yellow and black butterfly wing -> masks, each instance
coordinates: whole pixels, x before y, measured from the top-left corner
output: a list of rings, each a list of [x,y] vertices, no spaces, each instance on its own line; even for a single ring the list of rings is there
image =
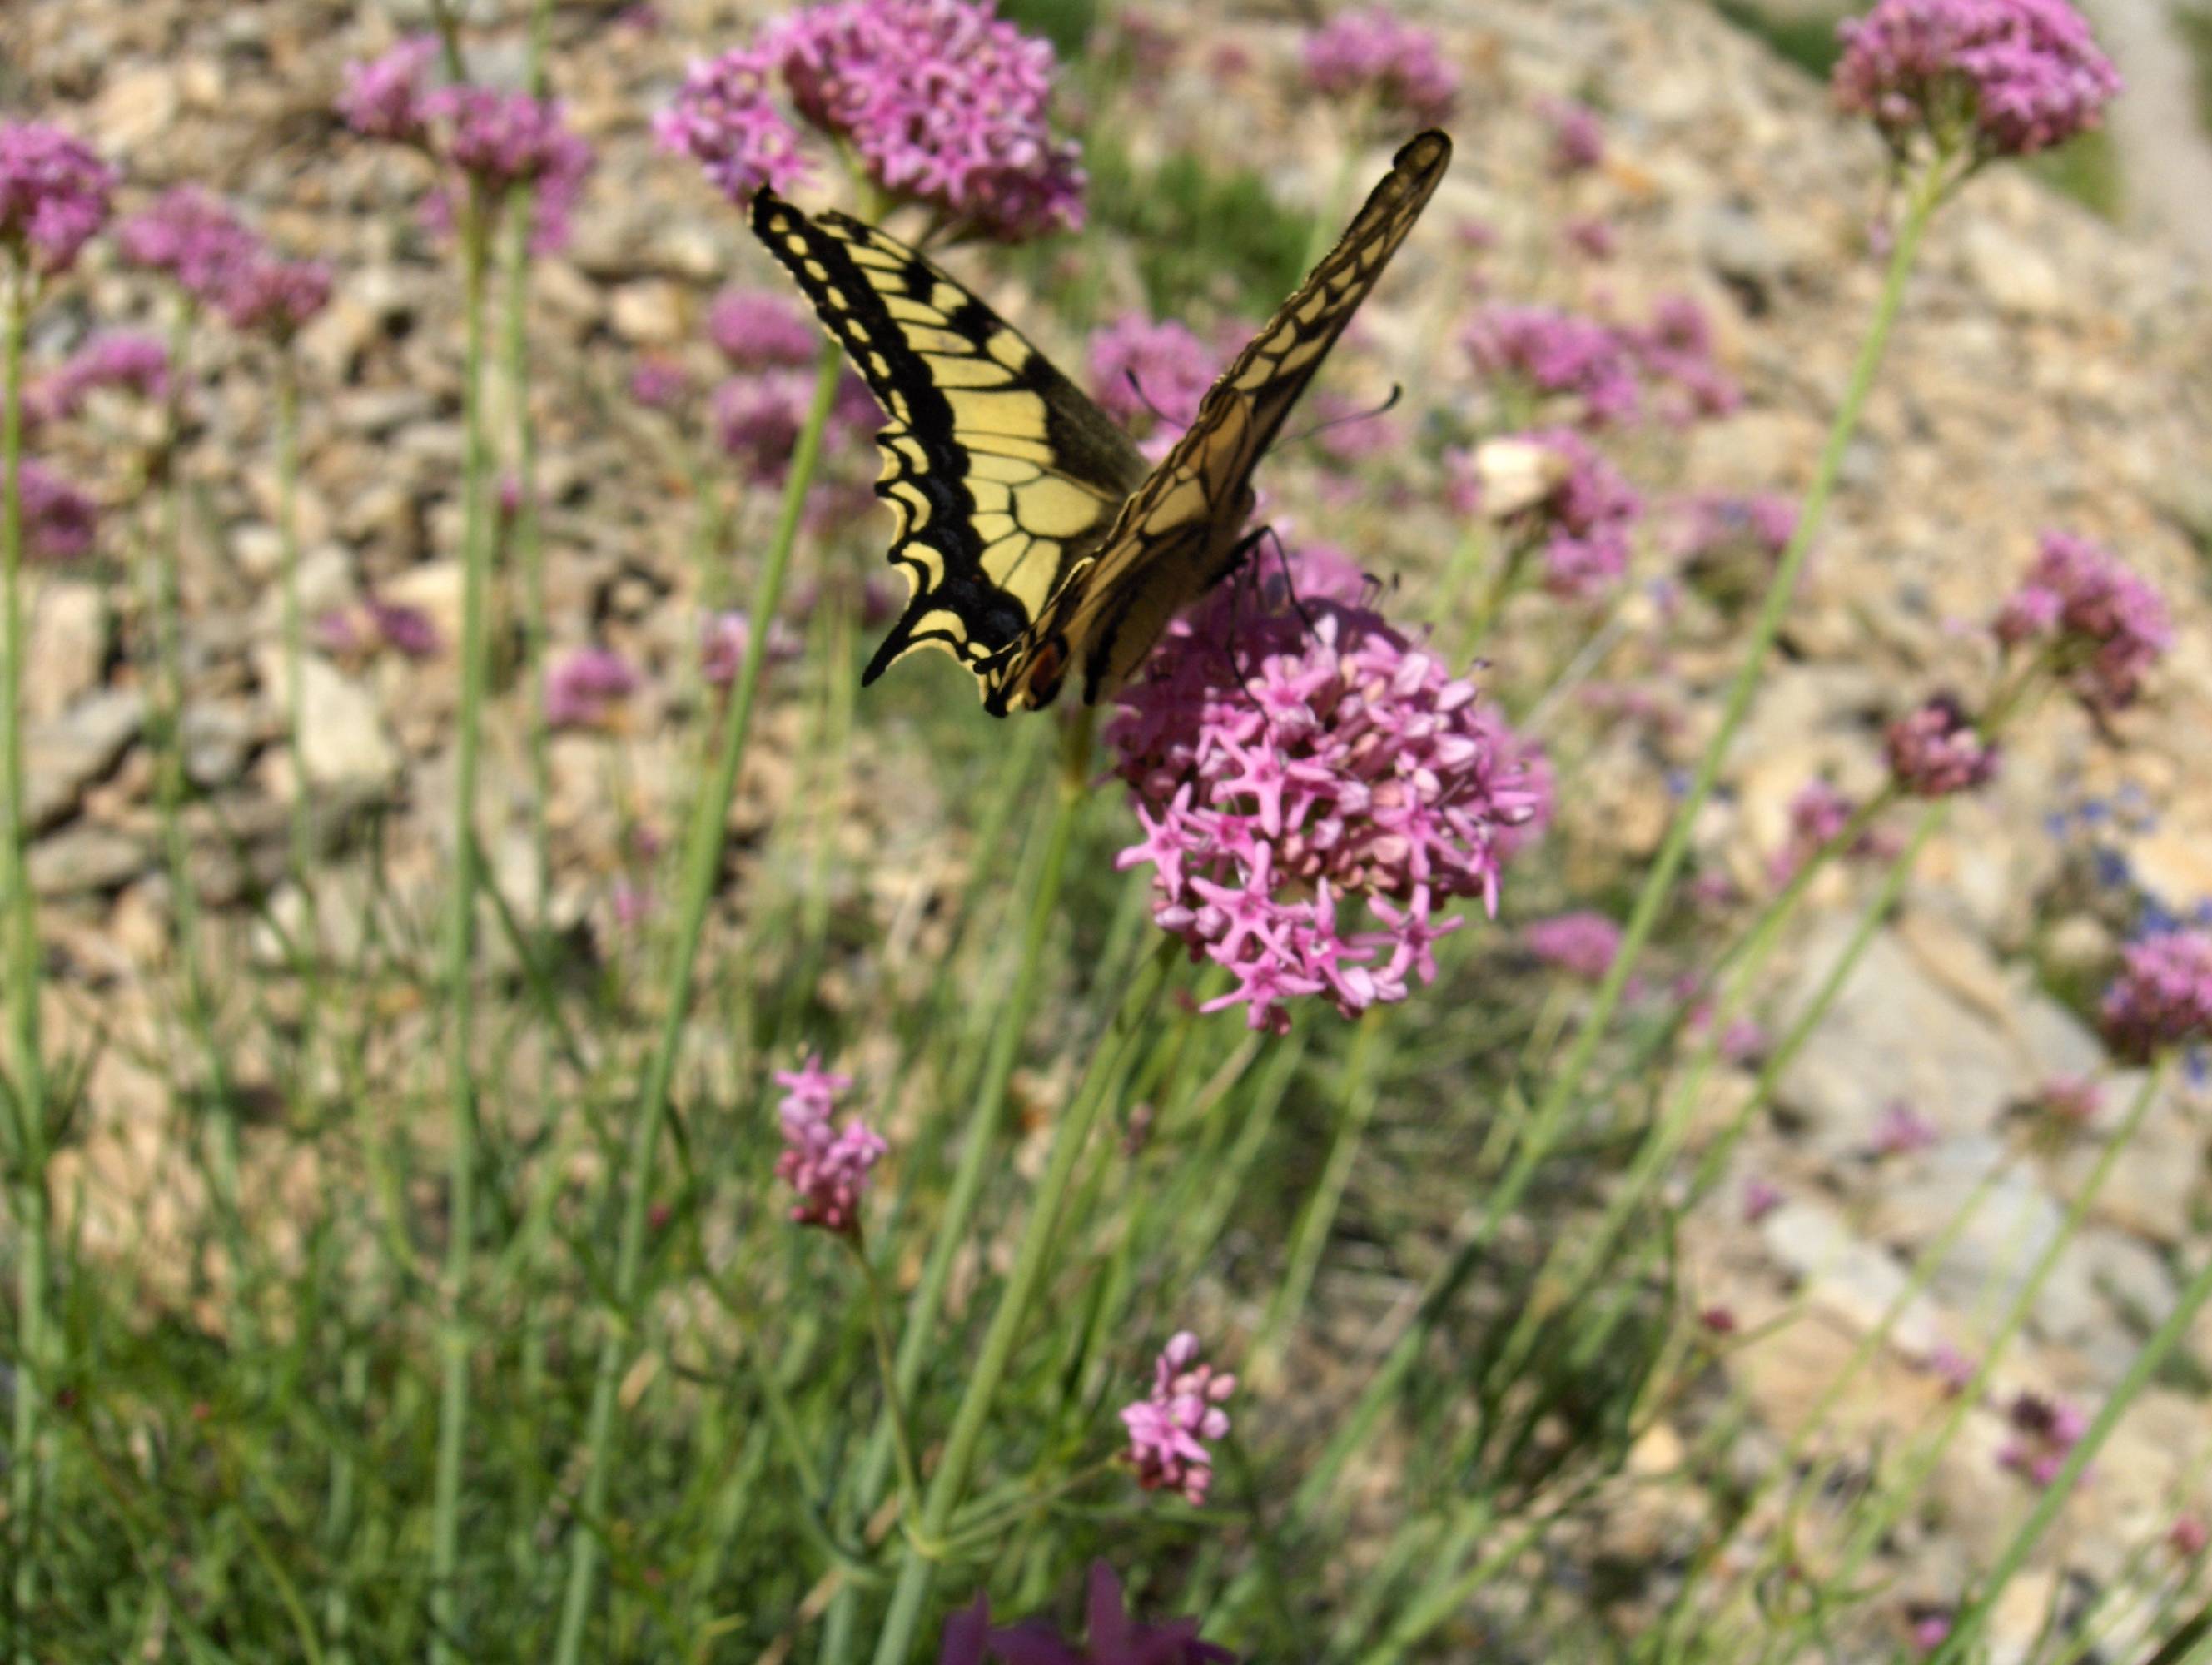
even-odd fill
[[[890,503],[897,522],[889,556],[909,578],[910,602],[866,667],[863,680],[870,683],[908,651],[941,647],[975,670],[1019,641],[1068,575],[1095,548],[1148,466],[1124,433],[1010,325],[921,254],[877,229],[838,213],[812,218],[763,187],[751,205],[751,228],[793,276],[871,387],[889,420],[877,437],[884,458],[876,491]]]
[[[1452,148],[1446,134],[1431,129],[1407,141],[1336,245],[1211,387],[1188,430],[1127,501],[1091,557],[1073,567],[1022,638],[983,666],[986,705],[995,712],[1049,704],[1067,671],[1081,666],[1085,702],[1093,702],[1133,675],[1173,614],[1225,577],[1240,556],[1239,532],[1252,505],[1251,475],[1294,405],[1430,200],[1449,163]]]

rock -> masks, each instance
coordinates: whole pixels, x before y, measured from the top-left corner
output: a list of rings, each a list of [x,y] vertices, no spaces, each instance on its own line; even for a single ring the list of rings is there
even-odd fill
[[[93,694],[50,721],[27,726],[25,741],[27,818],[33,829],[48,828],[66,816],[76,805],[85,787],[112,769],[140,729],[143,709],[137,692],[117,689]]]
[[[28,859],[33,889],[42,896],[56,897],[117,890],[137,878],[149,864],[150,850],[143,840],[113,828],[88,823],[70,827],[33,845]]]
[[[641,345],[665,346],[687,334],[684,291],[677,283],[663,279],[647,279],[624,284],[612,291],[608,314],[615,333],[626,341]]]
[[[1996,305],[2008,312],[2025,317],[2051,317],[2069,309],[2068,287],[2047,254],[1992,219],[1978,217],[1966,221],[1962,238],[1962,253],[1970,278]]]
[[[179,725],[186,775],[196,787],[209,788],[227,785],[243,773],[251,749],[258,737],[258,727],[252,713],[239,702],[188,703]]]
[[[2209,1176],[2206,1133],[2184,1110],[2179,1092],[2170,1084],[2148,1110],[2135,1135],[2116,1157],[2109,1178],[2093,1208],[2093,1217],[2125,1228],[2154,1242],[2180,1246],[2200,1230]],[[2094,1136],[2075,1143],[2055,1164],[2054,1187],[2062,1196],[2074,1196],[2097,1162],[2103,1140]],[[2138,1072],[2119,1072],[2105,1081],[2105,1107],[2097,1126],[2108,1131],[2119,1119],[2142,1079]]]
[[[176,72],[166,64],[120,70],[109,76],[92,112],[92,125],[105,150],[129,155],[144,149],[172,128],[181,101],[181,89]]]
[[[302,663],[301,765],[309,785],[358,798],[372,797],[390,787],[398,774],[400,757],[386,731],[380,707],[371,692],[318,655],[310,652]],[[257,656],[258,671],[278,712],[287,709],[283,651],[272,644]]]
[[[40,584],[26,603],[28,623],[23,694],[23,713],[33,720],[54,717],[100,681],[111,641],[109,602],[94,585],[63,580]]]
[[[1906,1273],[1889,1255],[1853,1234],[1839,1216],[1822,1204],[1793,1200],[1777,1209],[1762,1223],[1760,1234],[1770,1253],[1795,1277],[1808,1285],[1812,1300],[1862,1332],[1874,1328],[1905,1287]],[[1898,1344],[1909,1352],[1918,1352],[1932,1346],[1942,1332],[1936,1309],[1924,1294],[1913,1297],[1892,1332]]]

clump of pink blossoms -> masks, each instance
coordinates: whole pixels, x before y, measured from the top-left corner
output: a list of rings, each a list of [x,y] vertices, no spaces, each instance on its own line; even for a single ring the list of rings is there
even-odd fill
[[[1541,307],[1501,306],[1486,307],[1476,313],[1461,339],[1476,369],[1486,376],[1513,381],[1531,398],[1559,398],[1571,402],[1577,426],[1596,428],[1633,418],[1642,400],[1634,353],[1617,331],[1595,320]]]
[[[81,558],[93,549],[99,513],[92,499],[78,487],[34,460],[24,459],[19,465],[18,478],[25,553],[33,560],[63,563]]]
[[[544,681],[544,716],[553,727],[597,727],[605,726],[622,702],[636,691],[641,683],[636,671],[621,656],[605,648],[584,648],[573,651],[549,666]]]
[[[2172,644],[2172,629],[2165,602],[2158,592],[2100,544],[2059,531],[2042,533],[2038,556],[2019,588],[2002,604],[1994,622],[1994,632],[2004,647],[2039,645],[2051,652],[2054,667],[2092,711],[2110,712],[2134,702],[2144,677]]]
[[[58,128],[39,122],[0,122],[0,244],[24,263],[49,276],[72,266],[81,249],[107,222],[117,173],[85,145]]]
[[[2014,1432],[1998,1453],[1998,1466],[2021,1474],[2039,1486],[2048,1486],[2088,1428],[2087,1414],[2068,1401],[2022,1391],[2008,1409],[2008,1418]]]
[[[1594,981],[1606,975],[1619,952],[1623,934],[1617,922],[1601,914],[1586,910],[1568,913],[1531,922],[1522,929],[1522,945],[1538,959],[1574,976]]]
[[[1941,1141],[1941,1130],[1911,1103],[1899,1098],[1886,1103],[1877,1118],[1869,1141],[1874,1154],[1885,1157],[1911,1154],[1932,1147]]]
[[[1539,111],[1551,130],[1550,168],[1554,174],[1565,177],[1595,169],[1602,164],[1606,149],[1603,125],[1595,111],[1576,100],[1549,97],[1540,103]]]
[[[1339,14],[1306,37],[1303,52],[1307,81],[1318,93],[1341,100],[1359,99],[1423,123],[1440,123],[1449,117],[1456,101],[1460,77],[1442,56],[1437,37],[1431,32],[1397,18],[1389,9],[1379,6]]]
[[[858,1206],[871,1170],[887,1150],[886,1143],[855,1115],[838,1131],[830,1125],[837,1096],[851,1087],[851,1078],[823,1071],[818,1055],[810,1055],[798,1071],[776,1073],[775,1080],[786,1091],[778,1111],[785,1146],[776,1163],[776,1175],[799,1194],[790,1216],[794,1221],[847,1236],[858,1236]]]
[[[1236,1389],[1237,1376],[1200,1362],[1200,1343],[1197,1335],[1184,1330],[1171,1338],[1155,1363],[1153,1385],[1149,1395],[1129,1404],[1119,1413],[1130,1439],[1128,1455],[1143,1490],[1176,1490],[1194,1505],[1203,1505],[1212,1478],[1212,1456],[1206,1442],[1224,1437],[1231,1425],[1222,1407]]]
[[[96,389],[116,388],[152,402],[166,398],[169,386],[169,365],[166,347],[153,337],[116,331],[95,337],[25,391],[26,417],[35,422],[66,420],[81,413],[88,397]]]
[[[848,148],[869,178],[890,193],[927,204],[963,228],[1008,241],[1081,225],[1083,178],[1076,144],[1053,137],[1046,115],[1056,64],[1050,46],[998,18],[989,0],[840,0],[789,14],[762,30],[752,45],[691,66],[676,102],[655,124],[664,146],[694,157],[726,195],[741,200],[763,182],[780,188],[809,171],[793,127],[772,100],[779,88],[808,124]]]
[[[1236,1665],[1237,1656],[1225,1649],[1200,1640],[1198,1620],[1180,1619],[1157,1626],[1140,1624],[1125,1608],[1122,1586],[1103,1560],[1094,1562],[1090,1571],[1085,1608],[1086,1636],[1082,1647],[1061,1637],[1049,1626],[1034,1619],[1010,1627],[993,1627],[987,1595],[979,1593],[973,1603],[947,1618],[937,1665],[983,1665],[988,1656],[1007,1665]]]
[[[1717,367],[1711,322],[1703,307],[1687,295],[1662,297],[1644,325],[1625,331],[1623,337],[1645,377],[1659,385],[1661,415],[1678,425],[1733,412],[1741,404],[1741,390]]]
[[[743,372],[776,368],[801,368],[813,365],[820,351],[821,334],[812,321],[781,295],[766,291],[732,289],[719,294],[708,311],[706,335],[733,370]]]
[[[2198,931],[2170,931],[2145,937],[2124,949],[2122,969],[2101,1002],[2100,1018],[2106,1040],[2116,1055],[2130,1063],[2145,1063],[2166,1050],[2212,1042],[2212,933]]]
[[[1999,763],[1999,749],[1984,740],[1954,698],[1939,694],[1889,726],[1885,737],[1886,754],[1893,777],[1902,789],[1911,795],[1927,799],[1944,797],[1981,786],[1994,777]]]
[[[701,669],[702,678],[712,686],[726,687],[735,681],[750,647],[751,634],[749,616],[741,609],[715,612],[702,622]],[[797,635],[779,618],[772,621],[767,636],[768,663],[771,665],[799,658],[804,647]]]
[[[261,242],[228,208],[194,186],[170,188],[148,207],[120,222],[115,238],[125,262],[170,277],[199,305],[216,307],[223,301],[237,275],[262,256]]]
[[[1940,143],[1969,143],[1976,160],[2033,154],[2097,127],[2121,84],[2118,74],[2094,41],[2087,22],[2068,0],[1881,0],[1866,14],[1838,25],[1843,51],[1833,73],[1832,88],[1840,107],[1869,116],[1894,149],[1903,152],[1917,133],[1928,132]]]
[[[1630,533],[1644,507],[1640,496],[1611,463],[1583,437],[1571,429],[1554,428],[1523,436],[1550,451],[1565,464],[1565,475],[1539,504],[1519,518],[1542,538],[1543,586],[1549,593],[1565,599],[1589,599],[1607,591],[1625,574],[1632,554]]]
[[[1140,313],[1125,314],[1094,333],[1089,345],[1090,380],[1099,405],[1126,424],[1141,429],[1146,423],[1158,424],[1146,442],[1162,453],[1194,418],[1200,402],[1222,368],[1220,357],[1187,327],[1173,320],[1153,321]]]
[[[1479,707],[1476,689],[1358,602],[1364,581],[1348,562],[1325,563],[1309,555],[1297,562],[1296,604],[1279,578],[1231,586],[1170,627],[1144,671],[1125,690],[1105,737],[1118,755],[1115,771],[1132,787],[1144,836],[1116,865],[1154,866],[1154,920],[1192,951],[1231,969],[1238,984],[1205,1009],[1244,1006],[1253,1028],[1286,1029],[1288,1000],[1324,994],[1346,1015],[1406,997],[1412,981],[1434,980],[1433,943],[1462,923],[1440,913],[1452,897],[1479,896],[1494,910],[1504,835],[1537,807],[1498,722]],[[1358,931],[1340,915],[1358,897],[1378,928]]]

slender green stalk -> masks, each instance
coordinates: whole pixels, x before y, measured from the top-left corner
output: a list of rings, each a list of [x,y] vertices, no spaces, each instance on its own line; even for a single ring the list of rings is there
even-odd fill
[[[887,1314],[890,1301],[881,1277],[855,1236],[844,1238],[859,1265],[865,1286],[870,1329],[885,1398],[884,1416],[892,1431],[904,1504],[909,1518],[919,1520],[922,1496],[919,1468],[912,1447],[905,1407],[906,1397],[899,1389]]]
[[[793,453],[778,525],[757,586],[751,616],[757,623],[756,648],[744,655],[727,711],[714,780],[696,802],[684,852],[683,884],[666,972],[665,1007],[633,1123],[623,1178],[626,1189],[617,1252],[612,1314],[598,1352],[583,1455],[585,1477],[555,1656],[556,1665],[574,1665],[580,1656],[594,1584],[611,1467],[614,1401],[638,1308],[648,1197],[678,1054],[696,981],[697,950],[721,865],[729,808],[744,758],[750,723],[764,665],[766,624],[775,617],[838,381],[842,359],[835,346],[823,347],[812,399]]]
[[[15,1178],[18,1269],[17,1352],[10,1447],[10,1510],[15,1548],[12,1589],[19,1662],[33,1659],[30,1619],[38,1595],[37,1533],[41,1455],[38,1415],[45,1392],[47,1105],[39,1020],[40,963],[27,862],[28,836],[21,711],[24,630],[21,574],[24,532],[22,510],[23,364],[33,282],[25,255],[18,249],[8,273],[4,329],[4,389],[0,389],[0,466],[4,466],[4,507],[0,507],[0,586],[4,586],[5,666],[0,669],[0,757],[5,787],[6,957],[9,1013],[14,1073],[11,1095],[18,1116]]]
[[[502,367],[512,408],[512,441],[518,497],[511,528],[512,548],[521,575],[523,663],[530,674],[539,672],[546,660],[548,620],[542,527],[538,485],[538,447],[530,405],[527,304],[534,191],[526,184],[508,191],[505,230]],[[532,793],[531,829],[532,866],[531,920],[533,955],[544,963],[551,892],[551,856],[548,816],[550,797],[550,726],[542,699],[529,701],[528,750]]]
[[[313,860],[311,793],[304,763],[303,732],[305,635],[297,518],[298,447],[298,380],[296,355],[287,343],[277,353],[273,431],[277,499],[276,519],[283,581],[283,617],[287,742],[295,778],[289,817],[289,875],[303,903],[303,929],[307,939],[305,963],[311,969],[319,963],[321,951],[309,887]]]
[[[467,1413],[471,1346],[465,1305],[474,1238],[475,1148],[477,1136],[474,1058],[473,963],[477,845],[474,820],[488,643],[485,616],[489,562],[488,481],[489,454],[484,407],[485,304],[490,205],[481,188],[471,183],[459,212],[465,317],[464,581],[459,659],[460,683],[454,790],[453,882],[448,902],[444,969],[449,1029],[449,1164],[441,1375],[433,1504],[430,1608],[433,1662],[455,1659],[459,1497]]]
[[[908,1545],[874,1656],[876,1665],[905,1665],[910,1657],[933,1572],[925,1547],[943,1541],[960,1503],[992,1408],[1031,1306],[1048,1270],[1062,1204],[1122,1054],[1152,1010],[1179,945],[1164,935],[1123,1000],[1113,1024],[1093,1053],[1084,1085],[1064,1112],[1009,1274],[969,1376],[926,1498],[918,1542]]]
[[[1565,1121],[1687,854],[1692,832],[1743,723],[1884,355],[1919,244],[1942,195],[1942,179],[1933,170],[1915,186],[1900,224],[1880,297],[1799,514],[1797,526],[1777,567],[1717,728],[1647,874],[1613,963],[1595,994],[1583,1026],[1533,1115],[1521,1151],[1498,1187],[1463,1224],[1459,1245],[1425,1288],[1413,1322],[1381,1366],[1292,1498],[1293,1516],[1310,1515],[1331,1490],[1346,1461],[1364,1443],[1414,1367],[1425,1337],[1480,1259],[1498,1227],[1524,1190]]]

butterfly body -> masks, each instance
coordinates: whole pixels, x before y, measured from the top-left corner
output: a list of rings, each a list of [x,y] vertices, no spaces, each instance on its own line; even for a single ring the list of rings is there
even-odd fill
[[[1242,557],[1255,469],[1294,404],[1426,204],[1449,160],[1449,140],[1433,130],[1408,141],[1342,238],[1206,393],[1189,428],[1154,468],[1124,433],[1023,336],[921,255],[875,228],[842,215],[806,216],[765,188],[754,199],[752,228],[797,281],[883,405],[889,424],[878,436],[884,464],[876,488],[898,521],[888,557],[908,574],[914,593],[862,678],[870,683],[903,653],[929,646],[954,653],[977,675],[985,707],[995,715],[1048,705],[1079,669],[1085,702],[1095,702],[1133,676],[1173,615],[1226,577]]]

